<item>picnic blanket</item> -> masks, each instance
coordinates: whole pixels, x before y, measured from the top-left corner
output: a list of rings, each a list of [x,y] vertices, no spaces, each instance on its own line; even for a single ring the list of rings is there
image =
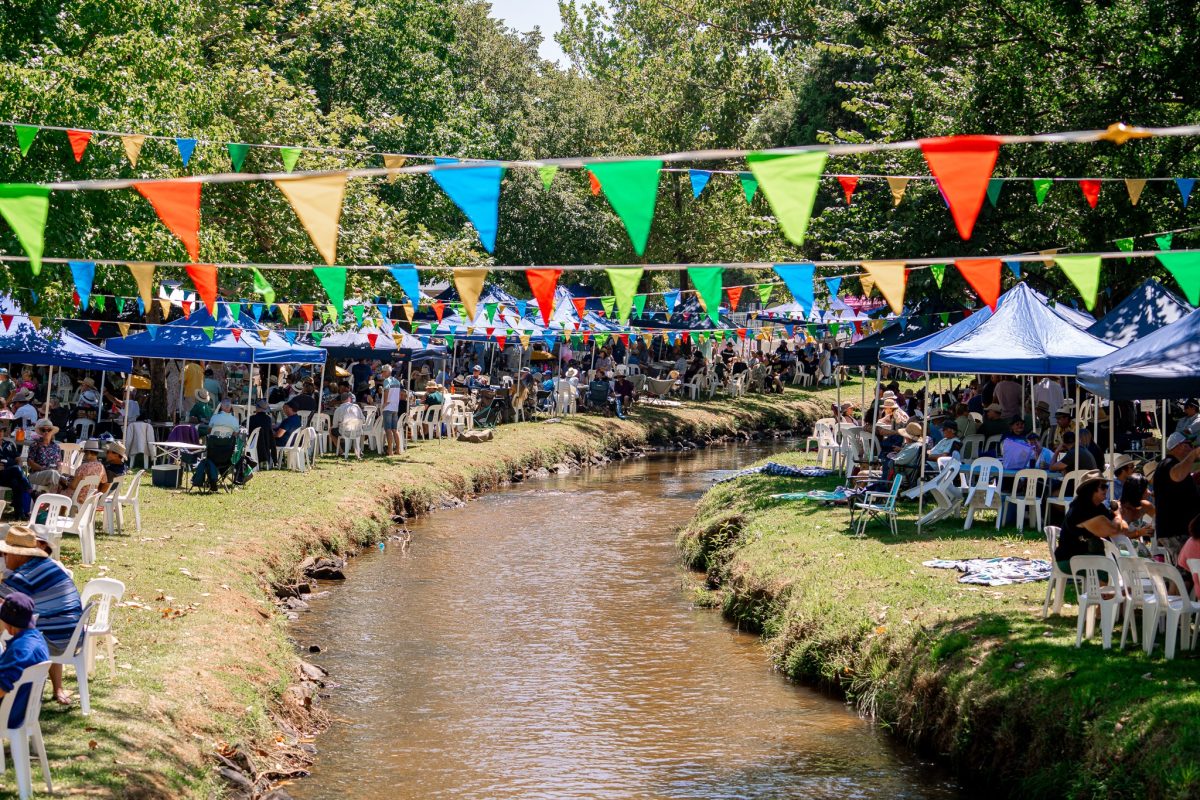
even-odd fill
[[[771,495],[771,499],[786,500],[807,500],[812,501],[842,503],[846,502],[849,496],[845,487],[839,487],[833,491],[812,490],[812,491],[775,494]]]
[[[744,469],[719,479],[717,483],[724,482],[748,475],[761,473],[776,477],[799,477],[814,478],[827,477],[834,474],[834,470],[813,466],[795,467],[772,462],[763,465]]]
[[[997,586],[1048,580],[1051,575],[1051,565],[1048,561],[1011,557],[959,560],[945,560],[937,559],[923,562],[924,567],[940,569],[954,569],[964,573],[958,580],[958,583]]]

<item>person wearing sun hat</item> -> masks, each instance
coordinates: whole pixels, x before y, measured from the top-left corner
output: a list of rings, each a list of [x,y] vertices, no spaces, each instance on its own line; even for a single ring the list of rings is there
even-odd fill
[[[212,395],[204,388],[198,388],[193,395],[194,402],[188,413],[189,419],[196,423],[207,424],[215,411],[212,405]]]
[[[35,403],[35,398],[32,390],[21,388],[15,392],[10,402],[13,418],[25,430],[36,427],[39,416]]]
[[[1081,555],[1103,555],[1102,540],[1118,535],[1128,535],[1129,527],[1121,517],[1105,505],[1109,482],[1100,471],[1093,470],[1082,475],[1076,484],[1075,496],[1068,508],[1057,546],[1054,551],[1054,558],[1061,570],[1071,575],[1070,558]]]
[[[1200,447],[1194,447],[1187,436],[1179,432],[1174,432],[1166,439],[1167,457],[1162,460],[1155,471],[1152,480],[1156,510],[1157,533],[1160,545],[1168,547],[1174,556],[1179,551],[1187,537],[1190,523],[1200,511],[1200,490],[1192,473],[1200,456]]]
[[[1193,436],[1200,434],[1200,401],[1194,398],[1189,398],[1183,402],[1184,416],[1178,422],[1175,431],[1186,435]]]
[[[45,639],[51,655],[59,655],[63,653],[82,614],[82,608],[78,591],[70,574],[38,547],[36,534],[30,527],[23,525],[12,525],[0,544],[0,548],[8,573],[0,583],[0,595],[6,599],[15,593],[22,593],[31,598],[37,611],[36,626]],[[63,689],[61,664],[51,666],[50,675],[56,700],[62,704],[69,704],[70,699]]]
[[[26,464],[29,482],[35,486],[39,486],[49,491],[56,491],[60,488],[63,478],[59,471],[63,456],[61,448],[54,438],[60,429],[48,419],[43,418],[38,420],[34,430],[38,438],[31,442],[26,457]]]
[[[67,494],[73,495],[84,479],[91,477],[97,477],[100,481],[98,486],[88,488],[77,497],[78,503],[82,503],[94,492],[102,493],[108,489],[109,481],[103,464],[99,459],[103,449],[99,441],[94,439],[89,439],[82,446],[83,460],[72,477],[66,489]]]
[[[50,657],[46,640],[33,623],[37,610],[31,597],[21,592],[14,592],[0,603],[0,625],[10,637],[0,657],[0,697],[4,696],[13,689],[26,668],[48,661]],[[28,685],[14,701],[7,724],[10,729],[21,726],[26,709],[30,690]]]

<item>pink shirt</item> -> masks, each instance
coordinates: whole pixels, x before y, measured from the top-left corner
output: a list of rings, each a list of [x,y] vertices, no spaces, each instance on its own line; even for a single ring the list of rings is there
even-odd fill
[[[97,459],[96,461],[85,461],[76,469],[75,476],[80,479],[92,476],[98,476],[103,484],[106,475],[103,463]],[[95,487],[90,487],[78,497],[80,504],[84,501],[95,491]]]
[[[1189,572],[1191,571],[1188,565],[1188,559],[1200,559],[1200,539],[1189,537],[1185,542],[1178,556],[1177,561],[1181,572]]]

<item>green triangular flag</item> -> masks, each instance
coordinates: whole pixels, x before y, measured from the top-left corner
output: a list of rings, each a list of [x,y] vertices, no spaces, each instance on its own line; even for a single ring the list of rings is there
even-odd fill
[[[293,147],[281,147],[280,153],[285,171],[289,173],[293,171],[302,151],[301,148]]]
[[[460,302],[452,302],[451,307],[454,311],[459,317],[465,317],[465,306]]]
[[[631,309],[635,302],[634,296],[643,274],[643,268],[633,269],[610,269],[606,271],[614,291],[614,300],[618,319],[623,322],[629,320]],[[612,311],[609,306],[605,306],[607,312],[612,316]],[[644,308],[645,298],[642,295],[642,308]],[[640,307],[637,315],[641,316],[642,311]]]
[[[805,235],[827,156],[823,150],[784,155],[765,153],[752,153],[747,156],[747,162],[759,182],[784,233],[794,244],[803,244]]]
[[[343,267],[314,267],[312,271],[321,283],[335,310],[336,318],[340,319],[344,305],[344,301],[347,270]]]
[[[362,329],[364,322],[364,316],[365,310],[363,305],[359,304],[355,304],[352,308],[355,318],[357,327]]]
[[[42,256],[44,251],[44,235],[48,212],[49,200],[49,188],[42,186],[26,184],[0,184],[0,214],[12,229],[30,260],[30,265],[34,276],[40,273]]]
[[[634,249],[639,256],[643,255],[653,219],[658,190],[659,177],[662,164],[661,160],[637,160],[593,163],[586,166],[600,182],[602,190],[612,207],[624,224]]]
[[[599,298],[603,309],[606,315],[609,319],[613,319],[616,299],[615,296],[604,296]]]
[[[539,167],[538,171],[544,190],[548,191],[550,189],[555,176],[559,168],[556,166],[549,165]]]
[[[943,324],[949,324],[949,312],[939,312],[939,316]]]
[[[1200,251],[1180,251],[1176,252],[1159,252],[1156,257],[1173,276],[1183,291],[1189,303],[1194,306],[1200,305]]]
[[[271,284],[265,278],[257,268],[252,268],[253,276],[253,283],[254,291],[262,296],[265,304],[269,306],[275,304],[275,293]]]
[[[574,334],[570,336],[571,341],[571,345],[572,349],[577,349],[581,348],[583,343],[581,334]]]
[[[235,325],[239,324],[242,304],[239,302],[230,302],[228,305],[230,315]]]
[[[643,294],[639,294],[634,297],[632,302],[633,306],[636,311],[639,318],[643,317],[647,296]]]
[[[603,347],[609,338],[609,334],[603,333],[596,335],[596,341],[598,347]]]
[[[499,303],[495,302],[490,302],[485,304],[485,312],[489,323],[493,322],[499,307]]]
[[[1054,258],[1057,264],[1076,287],[1080,293],[1089,312],[1094,308],[1099,287],[1101,270],[1101,256],[1058,256]]]
[[[1156,244],[1160,250],[1171,250],[1173,239],[1173,233],[1168,233],[1163,235],[1155,237]]]
[[[1034,178],[1032,182],[1037,203],[1040,207],[1045,200],[1053,181],[1049,179]]]
[[[808,333],[811,338],[817,339],[817,332],[815,324],[807,324],[806,327]]]
[[[235,171],[239,172],[243,169],[244,162],[249,150],[250,145],[239,143],[228,143],[227,147],[232,165]]]
[[[760,300],[760,304],[766,305],[772,293],[774,286],[771,284],[760,284],[756,286],[756,291]]]
[[[714,323],[718,323],[720,302],[722,293],[722,285],[723,267],[689,267],[687,271],[689,279],[696,288],[709,319]]]
[[[988,183],[986,193],[989,201],[993,207],[997,206],[1004,183],[1004,179],[1000,178],[991,178]]]
[[[324,337],[324,332],[318,331],[313,331],[311,334],[312,339],[317,346],[319,346]]]
[[[37,134],[40,129],[36,126],[26,125],[14,125],[14,129],[18,142],[22,157],[26,156]]]
[[[929,267],[939,290],[942,286],[946,269],[946,264],[934,264]]]
[[[125,298],[121,297],[116,297],[115,302],[117,307],[118,313],[123,313],[125,305]]]
[[[323,318],[328,322],[336,322],[341,321],[345,309],[337,308],[331,304],[328,304],[323,311]]]
[[[758,182],[752,173],[743,173],[739,175],[740,184],[747,202],[751,204],[758,190]]]
[[[1131,252],[1134,248],[1134,239],[1131,237],[1128,237],[1115,240],[1115,243],[1119,249],[1125,252]],[[1127,264],[1131,262],[1130,258],[1126,259]]]
[[[431,335],[436,335],[438,330],[438,323],[436,320],[430,322],[430,331]]]
[[[450,349],[453,350],[455,342],[455,336],[451,334],[446,334],[444,337],[445,342]]]
[[[214,340],[215,332],[215,328],[212,326],[205,326],[201,328],[205,334],[210,341]]]
[[[94,306],[98,312],[105,312],[106,302],[105,297],[101,295],[96,295],[93,299]]]
[[[836,337],[838,332],[840,328],[840,324],[836,322],[831,322],[828,327],[830,332],[832,336]]]

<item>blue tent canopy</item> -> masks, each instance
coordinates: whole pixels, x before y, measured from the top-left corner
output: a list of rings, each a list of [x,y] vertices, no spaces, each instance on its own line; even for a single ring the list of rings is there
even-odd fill
[[[1121,348],[1165,326],[1176,322],[1188,316],[1193,309],[1154,279],[1147,279],[1104,317],[1086,330],[1093,335]]]
[[[270,331],[264,345],[258,331],[269,330],[243,312],[235,322],[227,303],[222,302],[217,304],[217,314],[215,318],[204,308],[198,308],[188,317],[159,327],[154,336],[148,331],[118,339],[108,339],[104,347],[113,352],[135,357],[205,361],[228,363],[262,364],[322,363],[326,360],[326,350],[302,344],[291,344],[276,332]],[[204,327],[214,327],[214,335],[211,341],[204,331]],[[242,331],[237,337],[233,332],[234,327]]]
[[[1159,329],[1108,355],[1080,365],[1077,374],[1079,384],[1091,393],[1115,400],[1156,399],[1175,399],[1200,395],[1200,310],[1196,310],[1183,319]]]
[[[0,296],[0,313],[14,316],[7,329],[0,332],[0,363],[13,363],[44,366],[53,366],[126,373],[132,373],[132,360],[125,356],[115,355],[88,342],[66,330],[53,333],[48,330],[38,330],[10,296]]]
[[[395,330],[390,321],[384,320],[380,328],[366,328],[356,331],[341,331],[323,336],[319,345],[333,359],[365,358],[387,360],[400,356],[417,360],[443,358],[447,357],[446,347],[423,344],[419,338],[405,332]],[[370,344],[372,335],[376,344]],[[397,343],[396,336],[401,338]]]
[[[973,331],[992,316],[991,308],[984,307],[955,324],[918,340],[884,347],[879,352],[879,359],[881,363],[908,369],[926,371],[926,354],[952,343]],[[998,303],[1003,303],[1012,290],[999,299]]]

